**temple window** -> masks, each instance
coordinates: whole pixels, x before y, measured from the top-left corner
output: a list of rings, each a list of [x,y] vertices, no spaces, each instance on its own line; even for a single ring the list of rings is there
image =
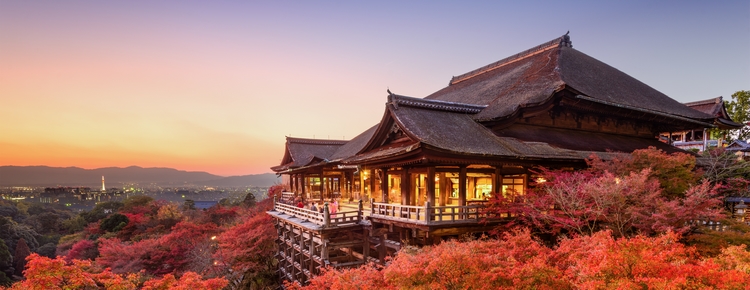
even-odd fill
[[[516,175],[504,175],[501,181],[501,187],[503,195],[506,196],[510,193],[513,192],[521,195],[525,194],[526,184],[526,174],[518,174]]]

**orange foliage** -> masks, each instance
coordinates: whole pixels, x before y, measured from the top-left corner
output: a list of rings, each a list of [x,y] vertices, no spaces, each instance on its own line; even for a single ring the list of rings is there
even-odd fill
[[[23,281],[15,284],[9,289],[37,289],[41,290],[52,289],[70,289],[97,288],[106,287],[106,289],[135,289],[138,278],[133,275],[125,277],[111,273],[108,268],[102,272],[95,271],[91,265],[90,261],[73,260],[72,262],[66,262],[63,258],[59,257],[52,259],[40,256],[36,254],[32,254],[27,259],[27,267],[24,273],[27,279]]]
[[[17,283],[8,288],[16,290],[25,289],[39,290],[56,289],[112,289],[116,290],[139,289],[141,276],[137,274],[120,275],[111,272],[108,268],[102,271],[93,266],[91,261],[74,260],[68,263],[61,257],[51,259],[32,253],[28,258],[27,267],[24,273],[27,279]],[[186,272],[179,280],[170,274],[163,277],[145,281],[141,289],[220,289],[227,285],[228,281],[222,278],[218,278],[203,280],[201,276],[193,272]]]
[[[692,248],[678,243],[679,235],[671,232],[655,237],[638,236],[631,238],[614,239],[608,230],[591,235],[562,240],[557,248],[550,249],[533,240],[528,231],[515,231],[498,240],[489,239],[466,242],[447,241],[432,247],[402,250],[389,265],[380,271],[371,265],[349,270],[327,270],[304,287],[287,283],[287,287],[294,289],[636,289],[652,288],[663,289],[744,289],[750,282],[750,253],[742,246],[726,248],[716,259],[701,259]]]
[[[216,290],[221,289],[227,285],[228,281],[222,278],[215,278],[204,280],[203,281],[201,276],[193,272],[186,272],[178,281],[172,274],[168,274],[159,279],[153,279],[145,282],[142,289],[145,290],[182,290],[203,289],[210,290],[214,289]]]

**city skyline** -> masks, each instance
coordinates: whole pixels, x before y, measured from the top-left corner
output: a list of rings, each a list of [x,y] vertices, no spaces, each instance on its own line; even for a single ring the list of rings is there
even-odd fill
[[[732,1],[711,4],[694,1],[603,3],[593,1],[516,3],[480,2],[473,3],[421,2],[334,3],[152,2],[104,3],[89,1],[58,3],[0,2],[0,96],[4,102],[0,109],[0,165],[40,165],[89,168],[140,166],[207,172],[223,176],[265,173],[282,159],[285,136],[331,139],[350,139],[381,120],[388,88],[394,93],[421,98],[446,86],[451,77],[496,61],[569,32],[575,48],[626,73],[683,103],[721,96],[727,101],[734,91],[750,89],[750,2]]]

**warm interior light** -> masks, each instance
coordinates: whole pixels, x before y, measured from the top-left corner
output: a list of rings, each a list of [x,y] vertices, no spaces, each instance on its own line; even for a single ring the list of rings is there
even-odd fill
[[[548,180],[544,179],[546,178],[540,177],[536,179],[536,182],[539,183],[544,183]]]

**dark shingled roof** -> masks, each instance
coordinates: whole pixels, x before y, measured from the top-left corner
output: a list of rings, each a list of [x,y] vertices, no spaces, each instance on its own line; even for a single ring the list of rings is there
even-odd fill
[[[309,165],[313,160],[327,160],[343,145],[349,141],[343,140],[334,140],[312,139],[287,137],[285,154],[280,165],[270,168],[275,171],[282,171],[287,169]]]
[[[368,151],[346,159],[344,163],[354,163],[372,161],[408,153],[424,146],[456,154],[515,159],[541,158],[580,160],[587,158],[593,153],[607,157],[613,154],[608,152],[628,152],[653,146],[668,152],[683,152],[678,149],[653,139],[632,137],[613,134],[585,132],[581,131],[520,125],[512,126],[498,136],[490,130],[474,120],[472,113],[481,110],[483,106],[472,105],[414,98],[390,94],[386,114],[416,143],[404,143],[399,146],[382,148]],[[385,127],[391,122],[383,121],[381,126],[369,135],[378,136],[377,131],[390,129]]]
[[[691,109],[632,77],[573,48],[569,39],[567,35],[471,72],[453,78],[448,86],[426,97],[430,99],[488,106],[474,118],[481,121],[502,118],[512,114],[520,108],[546,103],[557,92],[567,88],[601,102],[610,103],[699,120],[714,119],[707,114]]]
[[[354,156],[366,146],[368,141],[370,140],[377,129],[378,125],[375,125],[370,128],[354,138],[339,148],[329,159],[332,161],[337,161]]]
[[[741,128],[743,125],[735,122],[731,119],[727,112],[723,101],[721,96],[710,99],[691,102],[684,104],[693,109],[715,117],[715,124],[724,129],[732,129]]]
[[[616,134],[589,132],[577,130],[536,126],[532,126],[521,124],[516,125],[501,129],[498,134],[503,136],[514,137],[525,141],[542,142],[556,147],[579,151],[596,151],[631,152],[637,149],[643,149],[652,146],[669,153],[678,152],[685,152],[677,148],[662,142],[655,138],[642,138]]]
[[[750,144],[744,141],[740,140],[735,140],[735,141],[728,145],[726,148],[727,151],[733,151],[750,152]]]
[[[421,99],[395,95],[390,95],[387,107],[388,113],[410,138],[423,144],[439,149],[464,155],[473,155],[518,158],[518,157],[530,157],[579,158],[579,154],[572,151],[552,147],[547,144],[536,142],[524,142],[515,138],[497,136],[490,130],[472,119],[472,115],[484,107],[480,106]],[[406,144],[406,148],[397,148],[389,149],[389,153],[379,152],[367,152],[370,158],[410,151],[422,145]],[[379,130],[389,130],[390,128],[379,128]]]

